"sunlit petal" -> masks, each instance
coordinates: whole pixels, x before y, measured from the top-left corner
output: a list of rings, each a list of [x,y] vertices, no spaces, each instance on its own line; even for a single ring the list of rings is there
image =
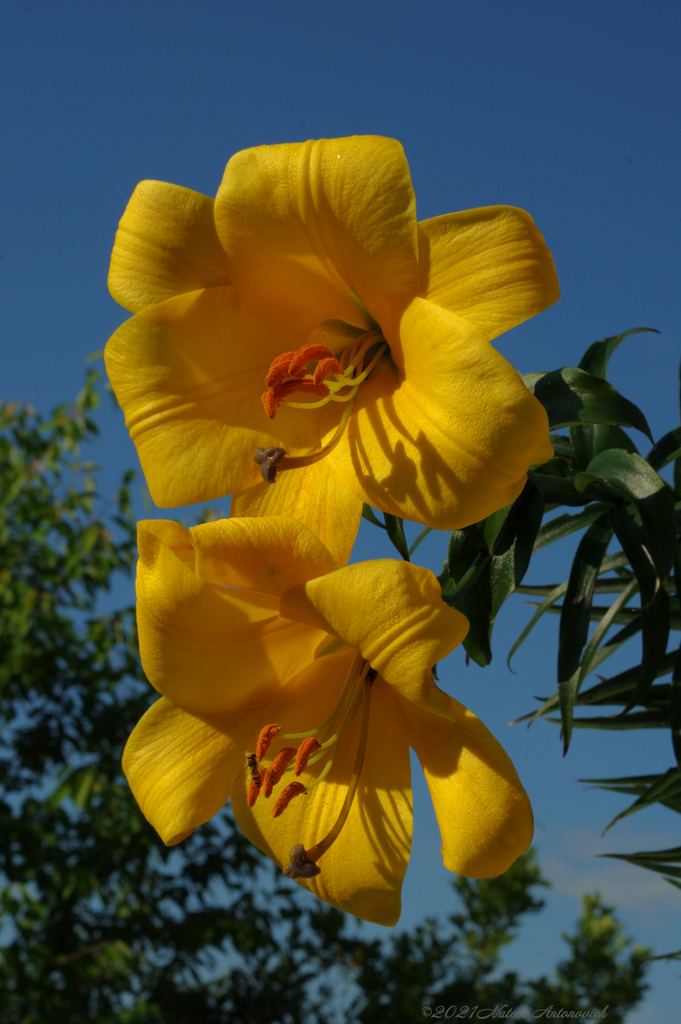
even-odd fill
[[[252,456],[255,448],[282,445],[293,454],[315,451],[320,445],[320,411],[297,415],[295,410],[283,408],[274,423],[265,414],[261,399],[266,374],[272,359],[282,351],[297,349],[305,339],[291,334],[284,323],[256,314],[244,306],[231,286],[189,293],[149,308],[124,323],[109,340],[105,352],[107,370],[137,449],[153,500],[160,506],[169,507],[215,498],[256,483],[261,477]]]
[[[530,803],[509,757],[498,742],[475,715],[451,698],[453,724],[448,728],[429,731],[410,728],[410,743],[420,760],[429,787],[442,837],[444,866],[461,875],[475,878],[492,877],[503,873],[530,844],[533,832],[533,819]]]
[[[109,276],[109,288],[113,297],[133,313],[178,294],[204,288],[230,284],[228,260],[217,236],[213,213],[214,200],[189,189],[163,182],[150,180],[142,182],[136,187],[120,222],[112,254]]]
[[[440,584],[430,570],[397,560],[379,560],[354,564],[292,588],[282,596],[280,610],[282,615],[324,630],[358,650],[402,697],[423,711],[448,718],[450,714],[449,699],[433,684],[432,666],[445,657],[461,642],[468,629],[468,619],[442,602]]]
[[[328,460],[328,458],[307,467],[278,474],[274,485],[262,481],[250,488],[233,495],[231,505],[231,516],[257,516],[290,515],[306,524],[320,539],[333,555],[336,566],[343,566],[348,562],[359,526],[363,502],[346,488]]]
[[[280,595],[292,586],[311,578],[323,575],[336,568],[335,561],[324,545],[310,529],[295,519],[284,515],[260,518],[227,519],[203,524],[190,529],[195,555],[195,570],[197,578],[206,582],[248,590],[263,594]]]
[[[134,795],[142,811],[166,844],[173,845],[217,813],[229,797],[234,779],[244,768],[244,745],[242,736],[248,724],[247,716],[241,716],[239,722],[230,721],[230,732],[225,732],[200,720],[162,697],[146,711],[128,739],[123,757],[123,768]]]
[[[229,162],[216,198],[215,213],[218,235],[231,260],[233,282],[247,301],[267,304],[273,310],[293,318],[306,333],[327,320],[338,319],[369,327],[362,305],[379,324],[390,305],[402,306],[416,294],[418,283],[415,202],[408,166],[401,145],[394,140],[375,136],[358,136],[349,138],[259,147],[238,152]]]
[[[486,340],[490,340],[549,307],[558,300],[560,293],[553,258],[531,216],[523,210],[506,206],[495,206],[439,216],[419,223],[419,252],[420,294],[471,322]]]
[[[334,906],[369,921],[394,926],[400,914],[400,891],[409,856],[412,830],[412,808],[407,720],[390,688],[378,677],[372,687],[368,740],[360,781],[348,819],[338,839],[319,860],[320,875],[298,883]],[[272,818],[273,799],[259,797],[252,810],[246,804],[247,781],[236,781],[231,802],[237,819],[247,838],[283,867],[288,863],[291,847],[301,842],[307,850],[328,834],[338,818],[355,763],[360,729],[359,714],[344,732],[329,776],[309,794],[295,798],[279,818]],[[347,652],[321,658],[295,677],[267,709],[267,721],[276,721],[286,731],[301,731],[323,722],[333,707],[355,653]],[[323,762],[316,762],[299,777],[306,786],[316,778]]]
[[[414,299],[401,320],[399,337],[391,339],[391,355],[396,367],[384,358],[372,378],[363,385],[346,436],[329,458],[348,489],[372,506],[443,530],[457,528],[480,520],[514,500],[524,487],[528,466],[546,461],[552,454],[546,413],[508,362],[464,320],[425,299]]]
[[[282,618],[278,613],[278,602],[275,597],[224,588],[200,581],[181,558],[156,535],[156,520],[138,523],[139,561],[137,579],[137,611],[142,663],[149,680],[158,691],[185,709],[205,716],[258,707],[268,702],[280,687],[310,660],[323,635],[319,630]]]

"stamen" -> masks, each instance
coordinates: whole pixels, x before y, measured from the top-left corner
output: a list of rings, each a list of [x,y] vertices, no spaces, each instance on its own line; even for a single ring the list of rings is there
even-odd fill
[[[351,404],[345,408],[338,427],[331,441],[319,451],[306,456],[296,457],[289,457],[284,448],[255,449],[253,459],[260,464],[262,477],[266,482],[275,483],[277,471],[281,471],[304,467],[322,460],[336,447],[343,435],[352,410]]]
[[[259,734],[256,749],[256,760],[261,761],[269,747],[273,739],[281,730],[281,726],[274,724],[270,724],[263,727]]]
[[[247,803],[249,808],[253,807],[257,799],[260,792],[260,788],[252,779],[249,783],[247,798]]]
[[[368,735],[371,689],[375,673],[367,672],[364,681],[363,706],[361,729],[358,749],[353,772],[346,796],[337,821],[326,837],[306,852],[307,860],[315,863],[331,846],[339,836],[348,818],[358,784],[363,764]],[[365,669],[369,668],[367,663]]]
[[[296,748],[291,748],[287,747],[279,751],[268,770],[272,785],[276,785],[280,780],[284,773],[289,763],[296,757],[298,752]]]
[[[296,753],[294,774],[298,776],[304,771],[312,754],[316,751],[322,749],[322,746],[315,737],[307,737],[300,745]]]
[[[275,818],[281,815],[293,798],[306,792],[306,788],[301,782],[292,782],[281,793],[274,807],[272,816]]]

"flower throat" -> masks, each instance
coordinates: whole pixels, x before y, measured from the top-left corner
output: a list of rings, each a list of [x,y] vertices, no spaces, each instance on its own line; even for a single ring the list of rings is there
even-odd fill
[[[296,351],[281,354],[273,360],[264,381],[268,389],[262,396],[263,405],[269,418],[274,419],[281,404],[297,409],[308,410],[320,408],[330,402],[346,403],[339,425],[332,439],[318,451],[305,456],[289,457],[284,448],[272,447],[266,449],[256,448],[253,457],[260,465],[262,478],[267,482],[274,482],[278,471],[303,467],[321,460],[335,448],[345,431],[359,387],[368,377],[388,346],[379,330],[362,334],[337,357],[325,345],[307,344]],[[295,392],[316,400],[299,402],[289,399]],[[369,359],[369,353],[378,346],[377,350]]]
[[[295,844],[290,852],[291,861],[282,871],[290,878],[311,878],[321,873],[316,861],[333,845],[340,834],[349,816],[362,770],[368,735],[371,688],[377,673],[359,655],[353,660],[338,701],[329,718],[320,727],[301,733],[281,733],[281,727],[275,724],[266,725],[260,732],[255,753],[248,755],[247,761],[251,776],[247,799],[249,807],[253,807],[261,792],[266,800],[285,774],[292,771],[297,778],[309,766],[322,760],[326,761],[318,776],[307,786],[298,781],[290,781],[277,797],[273,810],[273,817],[280,817],[295,797],[308,794],[327,777],[332,767],[343,733],[361,710],[360,736],[353,771],[344,801],[335,824],[326,836],[307,850],[302,843]],[[275,736],[285,740],[299,740],[299,747],[285,747],[277,753],[267,768],[260,764]]]

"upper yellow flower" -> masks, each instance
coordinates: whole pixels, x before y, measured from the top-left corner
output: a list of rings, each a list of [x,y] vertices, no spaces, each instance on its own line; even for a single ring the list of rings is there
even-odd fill
[[[371,136],[261,147],[238,152],[229,162],[215,200],[178,186],[148,180],[138,185],[123,216],[112,255],[109,283],[112,295],[135,315],[114,334],[106,348],[106,366],[137,448],[154,502],[169,507],[236,493],[232,514],[290,514],[307,523],[329,546],[338,564],[346,563],[364,501],[387,512],[447,530],[469,524],[510,503],[521,491],[528,466],[551,457],[546,414],[508,363],[489,345],[490,340],[554,303],[559,294],[553,259],[531,217],[522,210],[498,205],[417,222],[414,195],[403,148],[394,140]],[[253,455],[257,448],[263,471],[264,483]]]
[[[235,816],[248,838],[305,887],[328,902],[367,920],[394,925],[400,913],[400,891],[410,852],[412,817],[409,746],[416,751],[425,772],[442,835],[444,862],[449,869],[475,878],[501,874],[531,842],[532,816],[528,800],[508,756],[479,720],[434,684],[431,667],[461,641],[468,627],[464,617],[441,602],[439,583],[429,570],[391,559],[336,568],[328,550],[306,526],[289,517],[237,518],[186,529],[173,522],[149,521],[139,524],[138,620],[142,661],[149,680],[163,694],[137,725],[126,746],[123,767],[142,810],[167,844],[178,842],[218,811],[231,794]]]

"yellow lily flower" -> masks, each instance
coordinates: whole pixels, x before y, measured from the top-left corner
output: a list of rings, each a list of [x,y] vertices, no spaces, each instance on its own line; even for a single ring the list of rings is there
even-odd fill
[[[508,755],[478,719],[434,684],[431,667],[461,642],[469,626],[465,617],[442,602],[439,583],[429,570],[396,560],[370,561],[337,569],[329,551],[305,525],[290,517],[236,518],[185,529],[176,523],[150,520],[139,524],[138,621],[142,661],[149,680],[162,695],[138,723],[126,746],[122,766],[143,812],[167,845],[178,843],[217,812],[231,795],[235,817],[247,837],[299,884],[329,903],[368,920],[391,926],[399,919],[401,886],[411,849],[412,813],[409,746],[416,751],[428,782],[442,836],[445,867],[473,878],[503,873],[531,841],[533,813]]]
[[[169,507],[233,494],[232,515],[290,514],[305,522],[324,540],[339,565],[348,561],[363,503],[442,530],[465,526],[512,502],[523,487],[528,466],[552,457],[546,414],[490,340],[556,302],[559,294],[553,259],[529,214],[513,207],[494,206],[417,221],[409,168],[399,142],[371,136],[260,147],[241,151],[230,159],[215,200],[163,181],[143,181],[136,189],[119,224],[108,282],[113,297],[134,314],[106,344],[106,365],[156,504]]]

